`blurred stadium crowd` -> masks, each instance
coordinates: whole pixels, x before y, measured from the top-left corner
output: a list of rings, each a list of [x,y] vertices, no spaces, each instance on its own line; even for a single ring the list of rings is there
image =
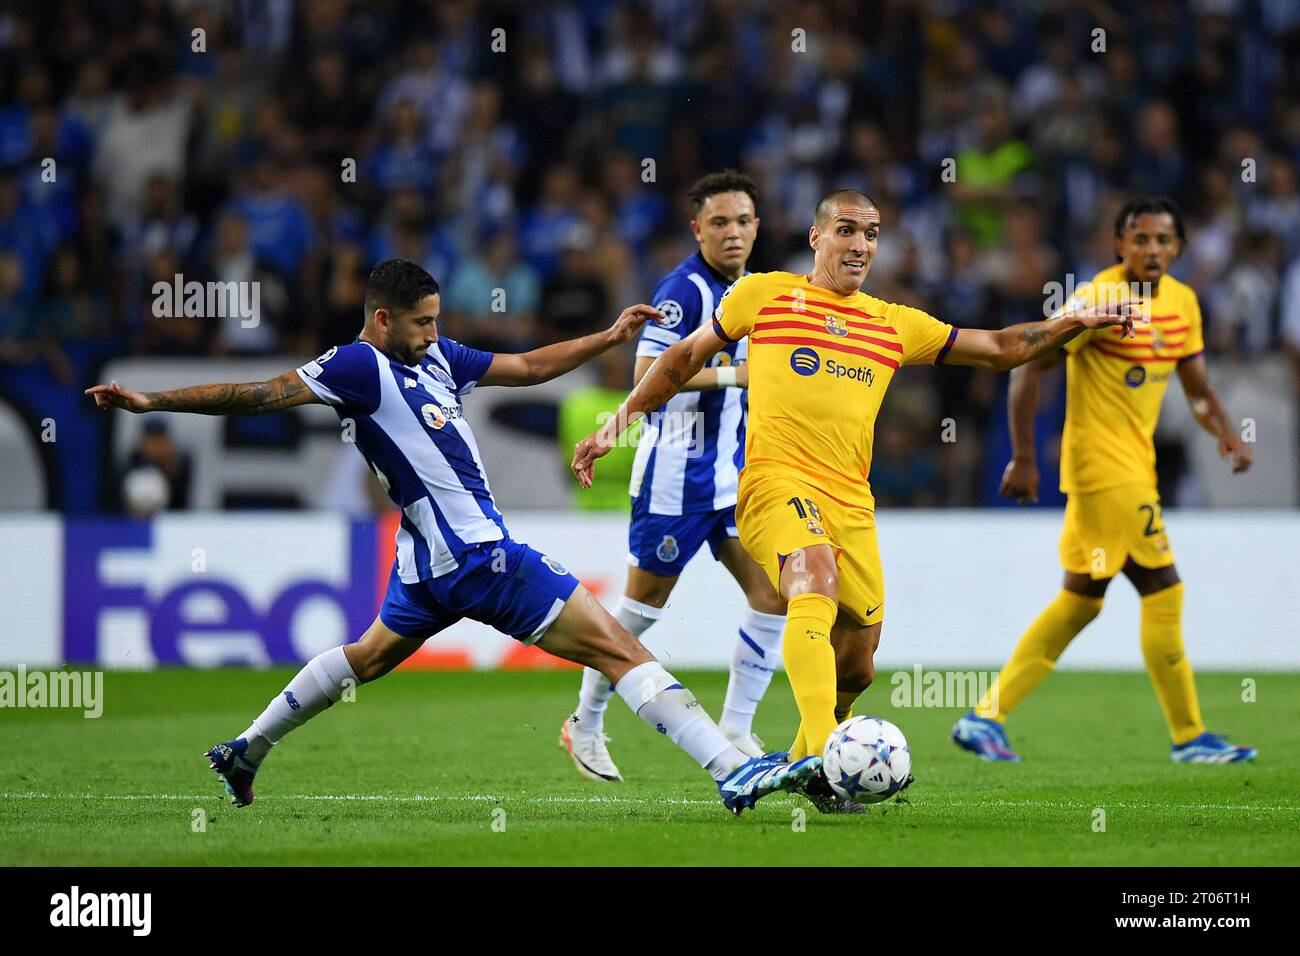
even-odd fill
[[[356,335],[368,266],[391,255],[418,260],[444,285],[444,332],[486,348],[516,350],[602,328],[623,305],[646,299],[658,278],[691,250],[686,185],[709,169],[735,165],[759,181],[761,227],[751,269],[805,269],[811,207],[829,186],[857,185],[877,198],[886,224],[867,292],[921,307],[956,325],[993,327],[1042,317],[1046,283],[1082,282],[1110,262],[1113,211],[1131,192],[1167,193],[1185,208],[1190,243],[1173,271],[1201,294],[1212,362],[1257,363],[1286,350],[1300,382],[1300,10],[1297,0],[1181,0],[1062,2],[667,0],[539,0],[526,4],[464,0],[51,0],[9,7],[0,21],[0,390],[80,389],[105,357],[128,355],[310,355]],[[1003,421],[1003,380],[987,374],[916,371],[896,385],[880,424],[872,482],[880,502],[894,506],[986,503]],[[174,278],[259,281],[261,323],[155,317],[152,284]],[[950,417],[981,440],[939,444],[937,421]],[[1162,479],[1176,502],[1177,449],[1163,449]],[[56,159],[54,182],[41,162]]]

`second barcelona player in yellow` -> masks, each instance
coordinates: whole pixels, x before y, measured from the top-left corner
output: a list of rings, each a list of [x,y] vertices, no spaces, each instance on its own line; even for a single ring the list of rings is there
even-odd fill
[[[1059,551],[1065,573],[1063,588],[1026,631],[989,695],[952,729],[955,743],[991,761],[1018,761],[1002,727],[1007,715],[1050,673],[1067,645],[1101,610],[1108,583],[1120,572],[1130,579],[1141,598],[1140,647],[1170,733],[1172,760],[1181,763],[1224,763],[1253,759],[1255,751],[1205,732],[1191,666],[1185,654],[1181,625],[1184,586],[1177,573],[1157,490],[1153,436],[1169,381],[1177,374],[1199,423],[1219,441],[1220,452],[1239,473],[1251,466],[1251,449],[1239,438],[1208,379],[1203,351],[1202,316],[1194,290],[1165,273],[1186,242],[1180,211],[1171,201],[1159,197],[1134,199],[1120,210],[1114,227],[1117,264],[1101,272],[1075,295],[1073,306],[1122,301],[1137,305],[1149,322],[1128,342],[1105,329],[1078,336],[1064,346],[1067,365],[1067,405],[1061,457],[1061,490],[1068,495]],[[1060,359],[1049,356],[1013,373],[1009,403],[1014,458],[1005,469],[1001,492],[1024,503],[1037,498],[1038,476],[1033,433],[1039,372]]]

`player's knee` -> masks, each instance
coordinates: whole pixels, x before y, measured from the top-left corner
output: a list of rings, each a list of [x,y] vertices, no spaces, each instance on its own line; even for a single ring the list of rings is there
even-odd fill
[[[1067,572],[1063,584],[1063,589],[1082,597],[1095,598],[1105,598],[1111,578],[1093,579],[1087,574]]]
[[[823,562],[800,562],[787,564],[787,573],[783,574],[783,591],[787,601],[801,594],[814,593],[820,594],[838,602],[838,570],[833,563]]]
[[[838,571],[832,567],[828,569],[820,569],[809,576],[802,593],[817,593],[825,596],[838,603],[839,598],[838,587]]]
[[[860,655],[837,661],[837,691],[845,693],[860,693],[869,688],[873,681],[875,675],[874,660],[869,656]]]
[[[626,593],[626,597],[639,603],[658,608],[664,607],[670,597],[675,579],[661,579],[648,582],[641,582],[634,586],[630,581]]]
[[[1173,565],[1161,568],[1153,569],[1141,567],[1130,561],[1124,570],[1142,598],[1164,591],[1177,585],[1181,582],[1176,569]]]
[[[678,579],[677,577],[653,573],[637,567],[629,567],[624,594],[626,598],[649,606],[661,608],[666,604]]]

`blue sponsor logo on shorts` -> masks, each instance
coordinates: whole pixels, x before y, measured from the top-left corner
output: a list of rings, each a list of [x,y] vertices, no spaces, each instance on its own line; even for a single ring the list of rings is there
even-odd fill
[[[670,535],[665,535],[656,550],[656,555],[660,561],[667,563],[675,561],[680,553],[680,549],[674,536]]]
[[[802,376],[810,376],[816,373],[821,367],[821,361],[817,352],[810,348],[801,347],[794,350],[791,355],[790,363],[793,370]]]
[[[1125,382],[1129,387],[1134,388],[1138,387],[1143,384],[1146,378],[1146,371],[1144,367],[1140,365],[1133,365],[1125,374]]]

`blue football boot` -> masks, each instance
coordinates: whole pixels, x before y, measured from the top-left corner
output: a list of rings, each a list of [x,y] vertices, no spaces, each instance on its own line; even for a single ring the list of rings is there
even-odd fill
[[[718,783],[719,792],[727,809],[739,816],[763,797],[779,791],[794,791],[806,785],[821,768],[821,756],[806,757],[793,763],[787,763],[788,753],[776,752],[756,758],[751,758],[739,766],[724,780]]]
[[[951,740],[961,748],[976,754],[985,760],[1003,762],[1021,762],[1021,757],[1011,750],[1005,731],[1000,723],[984,718],[977,717],[972,710],[958,720],[951,733]]]
[[[210,769],[214,770],[221,779],[227,793],[236,807],[249,806],[254,801],[253,781],[260,765],[249,760],[244,756],[248,745],[244,737],[216,745],[204,754],[210,760]]]
[[[1176,763],[1203,763],[1218,764],[1254,760],[1258,751],[1252,747],[1231,744],[1221,736],[1205,732],[1187,743],[1171,746],[1171,760]]]

